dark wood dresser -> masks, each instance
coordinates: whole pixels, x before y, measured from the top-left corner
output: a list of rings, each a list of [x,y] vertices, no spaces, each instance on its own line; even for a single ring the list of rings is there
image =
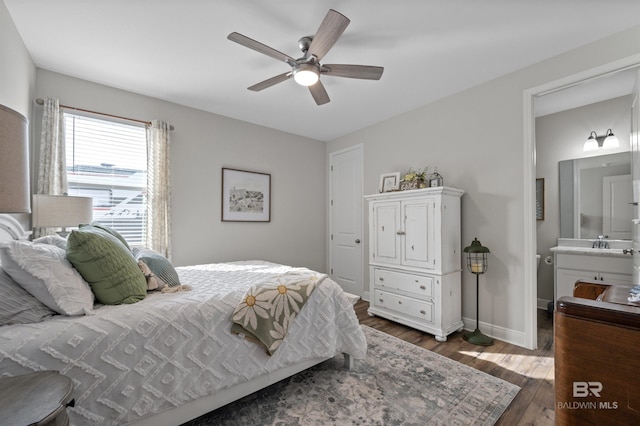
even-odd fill
[[[640,303],[628,303],[629,286],[623,286],[578,282],[573,294],[580,297],[562,297],[557,301],[554,316],[555,375],[555,416],[557,425],[600,424],[622,425],[640,424]]]

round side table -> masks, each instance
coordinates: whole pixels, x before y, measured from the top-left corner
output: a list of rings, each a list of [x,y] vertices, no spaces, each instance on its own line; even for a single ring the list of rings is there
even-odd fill
[[[54,371],[39,371],[18,376],[0,378],[0,425],[32,425],[65,426],[69,424],[66,410],[66,406],[73,406],[74,401],[71,396],[73,389],[73,384],[71,379]]]

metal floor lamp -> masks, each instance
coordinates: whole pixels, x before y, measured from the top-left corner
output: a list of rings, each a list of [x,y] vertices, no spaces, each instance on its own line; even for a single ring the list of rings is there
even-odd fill
[[[482,246],[479,240],[476,237],[469,247],[465,247],[463,251],[467,254],[467,267],[469,271],[476,275],[476,329],[472,332],[468,332],[463,335],[463,338],[470,343],[482,346],[489,346],[494,344],[493,339],[483,334],[479,328],[479,276],[485,273],[488,267],[487,254],[491,251],[486,247]]]

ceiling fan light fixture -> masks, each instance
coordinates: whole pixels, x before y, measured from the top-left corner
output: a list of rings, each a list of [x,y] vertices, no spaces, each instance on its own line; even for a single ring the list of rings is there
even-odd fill
[[[291,71],[274,76],[251,86],[246,89],[257,92],[293,78],[297,84],[307,87],[316,104],[323,105],[331,101],[320,78],[321,74],[333,77],[339,77],[370,80],[379,80],[383,72],[384,67],[364,65],[336,64],[322,66],[320,62],[341,36],[350,22],[349,18],[330,8],[314,35],[302,37],[298,42],[298,47],[303,51],[303,56],[296,59],[253,39],[236,32],[231,33],[226,37],[230,40],[260,53],[287,64],[291,67]]]
[[[319,71],[317,66],[310,64],[303,63],[298,65],[293,71],[293,75],[295,82],[303,86],[311,86],[316,83],[319,79]]]

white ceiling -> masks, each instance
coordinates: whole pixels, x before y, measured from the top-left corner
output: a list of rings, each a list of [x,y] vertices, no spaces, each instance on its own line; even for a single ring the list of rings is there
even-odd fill
[[[319,140],[328,141],[607,36],[640,24],[640,0],[385,0],[316,1],[278,0],[3,0],[37,67]],[[288,70],[289,66],[226,39],[234,30],[294,57],[302,56],[297,46],[298,38],[315,32],[330,7],[351,18],[351,24],[322,62],[384,66],[385,70],[380,81],[357,80],[324,76],[322,80],[331,99],[330,103],[317,107],[307,89],[290,80],[259,92],[248,91],[247,87]]]

